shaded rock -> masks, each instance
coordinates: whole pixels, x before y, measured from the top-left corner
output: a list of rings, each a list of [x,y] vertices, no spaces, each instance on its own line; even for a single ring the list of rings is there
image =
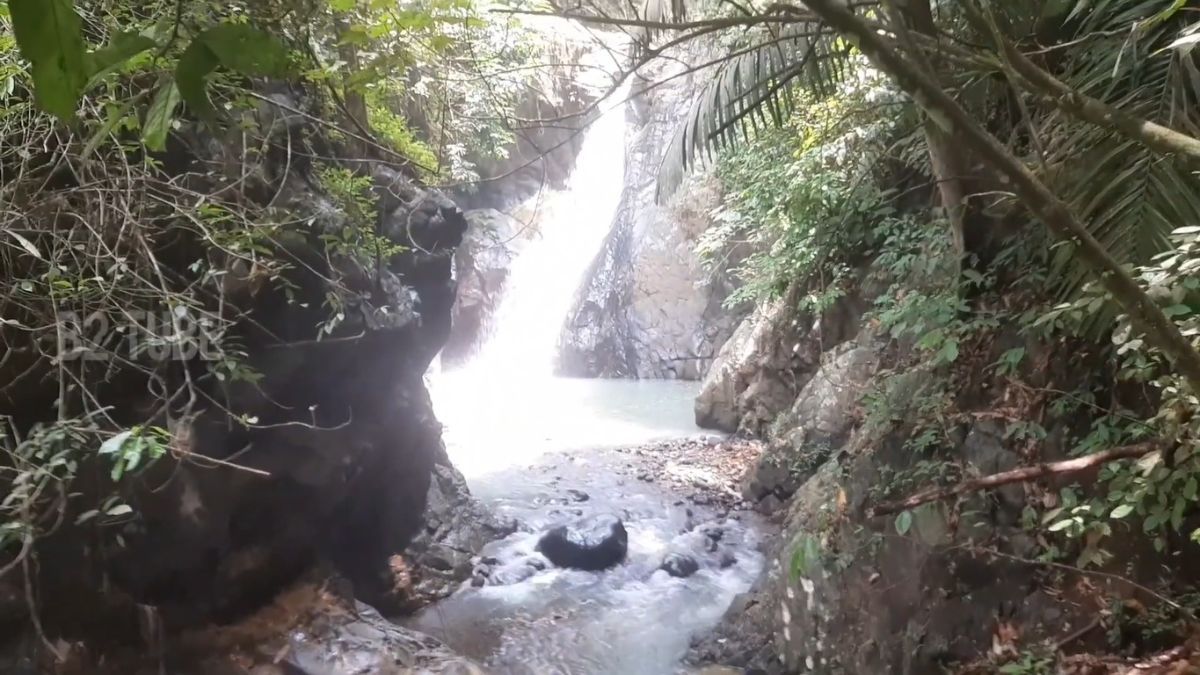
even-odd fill
[[[537,544],[537,550],[556,566],[593,571],[603,570],[621,563],[624,559],[628,549],[628,535],[621,520],[612,515],[601,515],[584,519],[574,524],[557,527],[544,534]]]
[[[839,345],[822,357],[823,363],[800,392],[790,409],[780,415],[774,425],[779,431],[744,482],[743,493],[746,499],[755,502],[771,496],[784,501],[837,450],[846,442],[857,419],[853,411],[875,369],[878,359],[874,346],[856,341]],[[762,508],[768,513],[773,512],[782,504],[772,502]],[[865,335],[860,342],[870,342]]]
[[[469,229],[454,256],[455,278],[458,284],[457,298],[452,315],[452,328],[446,344],[440,354],[444,364],[460,363],[470,357],[488,330],[491,318],[499,304],[515,253],[512,241],[520,229],[520,224],[510,216],[493,209],[476,209],[465,213]]]
[[[759,437],[766,436],[770,425],[779,414],[792,407],[798,394],[820,368],[822,352],[856,336],[863,315],[870,305],[870,293],[847,293],[817,318],[807,311],[798,311],[807,288],[795,283],[782,297],[759,306],[739,324],[732,336],[723,344],[705,378],[695,404],[695,419],[698,426],[729,432],[739,431]]]
[[[343,593],[326,585],[304,584],[283,594],[270,605],[251,616],[231,625],[179,637],[179,654],[168,659],[179,663],[170,672],[188,675],[283,673],[290,675],[355,675],[366,673],[385,675],[406,675],[420,673],[435,675],[482,675],[484,671],[475,663],[452,652],[435,638],[403,628],[386,620],[370,606],[355,602]],[[191,665],[182,655],[202,653],[214,654]]]
[[[163,290],[198,311],[232,321],[218,330],[236,345],[238,369],[254,377],[196,377],[189,414],[181,416],[162,400],[162,384],[182,382],[210,369],[206,354],[164,359],[152,369],[119,353],[96,401],[121,425],[162,425],[189,451],[169,454],[115,487],[106,481],[81,480],[58,529],[38,541],[38,578],[32,580],[46,632],[67,642],[90,640],[104,644],[134,644],[140,639],[137,605],[152,606],[172,630],[243,616],[292,582],[316,560],[331,561],[363,600],[385,601],[395,586],[390,563],[420,533],[434,467],[445,460],[437,421],[422,377],[448,336],[455,293],[450,262],[468,224],[461,210],[445,195],[387,167],[358,159],[346,163],[375,187],[377,212],[369,214],[379,236],[396,245],[394,256],[368,262],[332,242],[357,242],[360,225],[314,177],[312,164],[268,152],[245,168],[246,142],[274,148],[313,142],[330,153],[314,126],[292,140],[293,124],[261,123],[258,137],[248,110],[241,133],[230,136],[184,121],[173,136],[160,179],[193,194],[225,194],[229,201],[285,214],[270,236],[255,239],[262,260],[288,261],[275,273],[185,228],[164,223],[163,237],[151,237],[146,252],[170,271]],[[28,373],[36,387],[0,395],[0,415],[26,426],[50,419],[54,390],[36,369]],[[75,526],[78,514],[118,492],[133,510],[120,529],[107,527],[102,542],[94,525]],[[79,476],[107,475],[88,464],[79,468]],[[6,363],[0,379],[12,380]],[[196,462],[191,453],[216,461]]]
[[[389,609],[408,612],[448,595],[463,581],[473,575],[472,557],[489,542],[506,536],[514,531],[513,523],[502,523],[471,497],[461,474],[446,462],[434,467],[423,516],[424,527],[406,549],[404,555],[417,564],[406,570],[411,576],[409,584],[399,589],[392,599],[394,603]]]
[[[692,46],[675,57],[648,64],[637,75],[644,83],[665,83],[649,89],[633,101],[627,129],[625,188],[610,232],[562,332],[558,371],[570,376],[697,380],[706,372],[719,347],[732,332],[740,314],[722,306],[736,284],[731,274],[707,268],[695,246],[714,221],[723,195],[719,181],[710,173],[700,173],[687,179],[670,203],[660,203],[656,196],[659,165],[681,119],[692,103],[693,94],[709,76],[705,73],[687,71],[683,64],[708,60],[704,46]],[[727,270],[735,266],[745,244],[728,253]]]
[[[699,570],[699,565],[695,558],[689,555],[678,553],[671,553],[664,560],[660,568],[668,573],[671,577],[684,578],[689,577],[694,574]]]

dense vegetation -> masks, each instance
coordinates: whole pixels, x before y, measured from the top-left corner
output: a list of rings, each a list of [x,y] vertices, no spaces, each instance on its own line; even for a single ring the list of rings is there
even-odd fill
[[[635,47],[631,69],[682,41],[719,36],[725,52],[663,166],[663,199],[704,155],[713,155],[730,198],[700,247],[717,257],[735,239],[754,242],[732,302],[778,296],[800,286],[806,307],[821,311],[856,284],[880,288],[871,317],[886,338],[909,349],[893,370],[929,374],[920,397],[897,402],[885,378],[864,402],[865,425],[886,428],[906,423],[920,467],[881,487],[876,511],[900,534],[968,479],[938,455],[983,378],[1002,383],[1013,398],[994,402],[1011,438],[1026,444],[1031,464],[1054,426],[1068,427],[1070,456],[1102,464],[1096,489],[1071,485],[1024,514],[1044,562],[1090,569],[1109,562],[1113,537],[1131,524],[1164,553],[1200,542],[1200,294],[1200,59],[1200,15],[1183,0],[919,0],[854,3],[810,0],[792,5],[650,3],[618,19],[595,7],[553,12],[628,31]],[[359,276],[401,251],[377,232],[371,179],[354,162],[368,156],[422,182],[456,184],[478,179],[476,164],[503,154],[515,138],[503,115],[518,106],[526,66],[541,55],[509,12],[488,12],[469,0],[404,3],[358,0],[253,1],[11,0],[0,9],[0,195],[0,327],[2,396],[5,498],[0,504],[1,575],[26,561],[35,540],[59,526],[82,462],[100,454],[112,488],[77,517],[116,528],[132,510],[120,497],[121,478],[180,446],[172,423],[194,412],[194,379],[255,383],[218,298],[230,265],[289,296],[285,243],[299,215],[274,201],[284,187],[255,172],[280,148],[260,112],[265,106],[283,126],[295,114],[324,129],[321,139],[285,154],[312,167],[316,186],[354,225],[321,237],[327,257],[352,261]],[[180,159],[201,134],[233,142],[242,154],[226,176],[186,175]],[[169,317],[136,339],[73,345],[63,329],[89,322],[121,326],[133,311]],[[330,264],[338,291],[327,294],[312,340],[334,337],[362,281]],[[111,409],[101,395],[110,382],[157,390],[163,410],[140,416]],[[1027,341],[1053,345],[1052,358],[1078,357],[1075,379],[1029,384],[1029,371],[1049,369],[1045,352],[1036,363]],[[147,348],[204,353],[203,369],[143,365]],[[166,232],[204,252],[164,269]],[[29,372],[42,380],[41,410],[29,410],[14,389]],[[69,355],[104,352],[108,370]],[[1039,657],[1025,655],[1025,672],[1040,672]]]
[[[745,8],[691,16],[688,28],[670,29],[671,11],[648,17],[647,27],[678,36],[735,21],[764,27],[738,31],[746,52],[726,62],[677,136],[664,176],[669,193],[682,171],[713,150],[730,199],[701,247],[717,256],[735,239],[756,244],[740,270],[745,283],[734,302],[749,296],[799,297],[806,308],[821,312],[846,294],[867,290],[875,305],[868,317],[891,346],[893,357],[862,401],[864,428],[881,440],[900,429],[913,460],[903,469],[884,468],[868,514],[887,518],[890,532],[912,537],[930,509],[955,523],[972,519],[966,496],[1020,477],[966,475],[956,453],[964,426],[980,416],[1002,420],[1006,439],[1032,464],[1047,463],[1023,481],[1063,472],[1059,489],[1031,486],[1022,525],[1038,543],[1037,563],[1049,569],[1131,573],[1130,536],[1143,536],[1165,561],[1147,598],[1153,618],[1112,612],[1109,646],[1126,648],[1131,634],[1184,639],[1195,616],[1193,577],[1171,566],[1199,543],[1200,461],[1195,414],[1200,401],[1192,364],[1198,343],[1200,183],[1195,173],[1197,115],[1196,9],[1183,2],[997,3],[888,3],[849,11],[821,1],[759,14]],[[793,545],[794,575],[831,556],[833,565],[855,564],[827,550],[833,532],[802,535]],[[999,662],[1003,673],[1057,672],[1053,647]],[[808,476],[814,468],[801,456],[794,471]],[[1003,556],[977,541],[976,554]],[[913,374],[923,380],[914,397]]]
[[[265,428],[266,421],[236,410],[237,389],[257,388],[263,376],[245,361],[249,342],[343,339],[354,323],[385,306],[387,267],[408,249],[382,230],[382,200],[409,199],[382,191],[373,167],[415,183],[464,185],[479,178],[477,164],[502,159],[514,140],[510,117],[531,76],[525,67],[541,50],[515,21],[460,0],[404,4],[347,0],[264,1],[11,0],[0,5],[0,402],[0,577],[29,576],[40,540],[67,527],[88,532],[75,538],[81,550],[124,546],[122,535],[134,526],[133,476],[169,453],[175,461],[246,469],[234,461],[195,454],[188,426],[204,409],[226,410],[231,424],[245,430]],[[288,308],[299,318],[297,335],[272,334],[267,316],[246,316],[247,299],[258,294]]]

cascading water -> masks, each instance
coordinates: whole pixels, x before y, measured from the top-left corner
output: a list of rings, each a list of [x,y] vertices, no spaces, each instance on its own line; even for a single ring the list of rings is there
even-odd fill
[[[523,208],[536,235],[523,246],[510,271],[503,298],[492,321],[493,331],[473,359],[458,369],[437,373],[430,384],[453,461],[469,478],[507,467],[551,450],[635,444],[650,439],[696,433],[690,412],[695,383],[580,380],[552,376],[559,337],[576,295],[611,228],[624,186],[627,87],[610,96],[612,102],[586,132],[574,169],[564,190],[545,190]]]
[[[414,627],[440,637],[456,650],[481,660],[497,675],[666,675],[675,673],[691,637],[713,626],[738,593],[746,590],[763,565],[752,516],[733,515],[644,479],[633,454],[614,448],[697,434],[691,412],[695,382],[568,379],[552,375],[558,341],[575,296],[612,225],[625,179],[625,106],[617,103],[589,128],[567,188],[550,192],[526,206],[538,235],[524,245],[510,272],[509,282],[493,323],[495,330],[473,359],[460,369],[438,373],[431,378],[431,391],[452,461],[466,475],[473,494],[501,517],[519,523],[517,532],[480,552],[489,565],[526,570],[509,584],[503,571],[488,577],[483,587],[467,586],[413,618]],[[591,514],[619,516],[629,533],[626,562],[602,573],[550,568],[535,550],[541,532]],[[668,554],[681,551],[703,562],[689,578],[675,578],[659,568]],[[690,475],[704,472],[689,464],[681,470]],[[715,531],[725,554],[716,552]]]
[[[539,236],[528,244],[512,266],[503,297],[492,323],[495,330],[466,369],[480,377],[509,376],[548,378],[552,373],[559,335],[576,293],[583,283],[589,266],[611,227],[623,188],[625,164],[625,88],[612,95],[616,104],[608,107],[587,131],[573,171],[565,189],[537,195],[531,200],[532,220]]]

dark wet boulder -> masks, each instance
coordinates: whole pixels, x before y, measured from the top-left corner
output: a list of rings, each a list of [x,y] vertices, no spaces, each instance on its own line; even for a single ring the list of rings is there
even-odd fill
[[[699,565],[695,558],[689,555],[680,553],[670,553],[664,560],[660,568],[668,573],[671,577],[684,578],[689,577],[698,571]]]
[[[537,545],[537,550],[556,566],[591,571],[603,570],[621,563],[625,558],[628,547],[628,535],[621,520],[610,514],[585,518],[573,524],[557,527],[544,534]]]

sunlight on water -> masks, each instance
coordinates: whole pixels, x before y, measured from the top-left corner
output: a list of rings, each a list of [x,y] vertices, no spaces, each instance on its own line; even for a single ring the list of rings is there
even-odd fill
[[[539,236],[527,245],[514,262],[492,325],[497,328],[465,370],[480,377],[548,377],[552,372],[560,331],[590,266],[612,226],[622,191],[625,173],[625,105],[620,103],[608,110],[587,130],[575,168],[564,190],[543,192],[526,205],[531,211]],[[620,101],[627,94],[624,88],[611,100]]]
[[[696,389],[695,383],[567,379],[552,376],[559,335],[576,296],[613,223],[623,187],[625,172],[625,89],[610,98],[616,103],[588,129],[575,168],[565,189],[544,193],[526,205],[540,234],[523,248],[515,261],[493,324],[496,328],[473,359],[460,369],[434,374],[430,385],[438,416],[446,426],[446,441],[455,464],[470,478],[534,459],[547,451],[635,444],[664,437],[677,437],[697,432],[691,418],[691,401]]]

